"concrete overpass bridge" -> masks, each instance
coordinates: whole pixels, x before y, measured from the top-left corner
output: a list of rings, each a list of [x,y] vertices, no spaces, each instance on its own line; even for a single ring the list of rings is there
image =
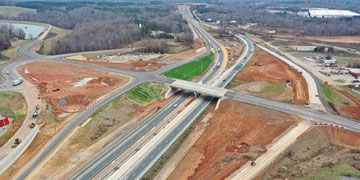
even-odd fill
[[[217,108],[222,99],[228,99],[252,105],[258,106],[269,109],[288,114],[297,115],[301,116],[305,119],[310,120],[314,122],[334,124],[335,125],[342,126],[351,131],[360,133],[360,121],[354,119],[346,118],[339,116],[330,114],[326,112],[313,109],[309,107],[299,106],[288,103],[277,101],[255,96],[249,94],[237,92],[223,88],[216,87],[198,83],[188,81],[168,79],[166,83],[170,88],[166,96],[171,96],[175,92],[180,89],[192,92],[194,92],[196,97],[200,94],[205,96],[199,96],[199,98],[205,98],[209,96],[216,98],[219,98],[217,105]]]

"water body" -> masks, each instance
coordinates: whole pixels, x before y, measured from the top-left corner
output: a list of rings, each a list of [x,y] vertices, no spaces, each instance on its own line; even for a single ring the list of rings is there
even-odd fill
[[[30,39],[38,37],[44,30],[45,28],[43,26],[28,24],[12,23],[0,23],[0,25],[11,25],[15,28],[19,28],[23,30],[24,31],[26,35],[26,39]]]

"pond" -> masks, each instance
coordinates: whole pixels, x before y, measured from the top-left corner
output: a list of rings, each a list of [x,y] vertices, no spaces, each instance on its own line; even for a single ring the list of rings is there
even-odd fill
[[[24,31],[26,35],[26,39],[32,39],[37,37],[38,36],[44,31],[45,27],[37,25],[28,24],[14,23],[4,23],[0,22],[0,25],[6,24],[7,25],[11,25],[15,28],[19,28],[23,30]]]

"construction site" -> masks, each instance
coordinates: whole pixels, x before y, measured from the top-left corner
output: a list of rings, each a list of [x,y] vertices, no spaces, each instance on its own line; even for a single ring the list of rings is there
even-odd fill
[[[255,95],[282,101],[287,102],[293,103],[297,105],[309,105],[309,99],[308,88],[307,83],[303,76],[299,72],[270,54],[260,49],[256,49],[253,57],[245,66],[244,70],[240,71],[234,79],[230,84],[230,88],[238,91],[243,92],[249,93]]]
[[[151,40],[138,42],[131,46],[127,47],[128,49],[120,52],[98,53],[93,53],[89,54],[72,56],[65,58],[67,60],[79,62],[88,64],[97,65],[108,67],[115,67],[139,71],[151,71],[162,68],[167,65],[175,63],[181,61],[185,59],[189,59],[201,54],[205,49],[205,43],[202,39],[198,39],[193,43],[192,47],[184,46],[172,41],[166,40]],[[169,48],[168,52],[163,54],[159,53],[146,53],[142,52],[144,48],[144,43],[149,44],[166,43]]]
[[[48,104],[47,109],[50,109],[56,116],[65,117],[71,113],[77,112],[81,109],[85,107],[98,98],[114,90],[123,86],[129,82],[131,78],[127,76],[118,75],[114,75],[108,72],[104,72],[76,66],[52,62],[34,62],[26,64],[19,69],[20,74],[30,82],[37,88],[38,88],[40,93],[38,96]]]
[[[359,154],[360,144],[360,135],[356,133],[329,126],[317,126],[310,129],[305,133],[299,137],[297,141],[279,156],[272,165],[264,170],[256,179],[260,180],[265,179],[265,180],[284,179],[320,179],[335,180],[343,178],[344,179],[351,177],[360,177],[360,158]]]
[[[171,167],[177,167],[172,171],[167,169],[167,165],[160,176],[166,176],[166,172],[171,172],[169,179],[225,179],[238,169],[246,162],[254,160],[268,150],[268,145],[288,129],[297,123],[298,119],[294,117],[284,114],[228,100],[223,100],[218,110],[212,109],[196,127],[192,134],[187,138],[194,140],[185,142],[182,146],[182,150],[171,159],[168,164]],[[260,110],[262,113],[258,113]]]

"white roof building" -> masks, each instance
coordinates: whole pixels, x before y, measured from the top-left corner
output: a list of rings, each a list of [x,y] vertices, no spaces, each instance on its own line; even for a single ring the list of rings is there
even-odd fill
[[[334,18],[345,17],[349,17],[360,16],[360,14],[347,10],[343,10],[327,9],[309,9],[309,15],[310,17],[323,18]]]

